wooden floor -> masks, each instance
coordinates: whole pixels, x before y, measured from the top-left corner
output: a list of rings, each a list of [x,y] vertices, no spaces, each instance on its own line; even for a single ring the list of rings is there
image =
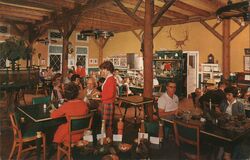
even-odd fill
[[[1,133],[0,138],[0,160],[4,160],[7,159],[9,154],[13,139],[12,131],[10,127],[10,124],[6,110],[6,102],[3,98],[1,101],[0,99],[0,123],[1,121],[0,128]],[[178,155],[177,148],[173,140],[167,143],[165,147],[168,148],[163,152],[159,154],[162,154],[159,159],[177,159]],[[182,109],[186,110],[187,109],[192,109],[192,103],[191,99],[184,99],[180,101],[180,105]],[[42,95],[26,94],[25,97],[27,103],[30,104],[33,97],[35,97],[44,96]],[[126,117],[128,118],[128,119],[133,117],[134,115],[134,111],[133,109],[129,109]],[[135,136],[129,134],[136,134],[135,128],[132,127],[128,129],[128,136]],[[118,119],[121,115],[117,108],[115,115],[116,119]],[[35,159],[35,156],[31,156],[27,157],[26,158],[24,154],[24,159]],[[129,132],[131,128],[133,131]],[[56,158],[54,156],[52,159]],[[122,108],[122,112],[124,111]]]

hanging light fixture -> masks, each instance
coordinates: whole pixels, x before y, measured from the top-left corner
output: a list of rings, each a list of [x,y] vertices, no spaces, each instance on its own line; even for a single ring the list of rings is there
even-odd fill
[[[106,31],[97,29],[91,29],[87,30],[82,30],[80,33],[81,35],[86,36],[92,36],[96,38],[94,39],[97,39],[101,37],[107,38],[109,37],[113,37],[114,35],[114,33],[110,31]]]
[[[242,21],[250,23],[250,4],[249,0],[242,1],[240,2],[234,3],[230,0],[228,0],[228,1],[227,5],[220,8],[216,11],[217,18],[222,19],[229,19],[234,17],[236,18],[240,18]]]
[[[103,26],[102,28],[102,21],[98,22],[98,21],[95,23],[93,23],[95,19],[102,19],[100,20],[106,19],[104,20],[109,21],[107,14],[105,10],[100,10],[95,13],[97,14],[92,14],[93,17],[90,19],[92,19],[91,24],[91,29],[82,30],[80,33],[82,36],[92,36],[96,38],[94,39],[97,39],[101,37],[106,38],[104,39],[111,37],[115,36],[114,35],[114,32],[109,31],[105,30],[102,30]],[[100,29],[96,29],[99,27],[100,27]]]

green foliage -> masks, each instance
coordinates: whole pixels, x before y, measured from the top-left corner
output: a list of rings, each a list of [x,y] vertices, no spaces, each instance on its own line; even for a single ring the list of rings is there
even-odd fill
[[[6,39],[6,41],[0,44],[0,56],[9,60],[13,62],[14,61],[16,61],[22,58],[23,59],[29,59],[32,52],[32,48],[26,45],[24,40],[15,38],[16,37],[11,37],[8,39]]]
[[[20,59],[29,59],[31,58],[31,54],[33,50],[32,48],[27,45],[23,39],[18,39],[14,37],[10,37],[10,38],[5,40],[5,42],[1,43],[0,46],[0,58],[4,58],[10,60],[12,64],[12,68],[14,71],[15,67],[15,61],[19,60]]]

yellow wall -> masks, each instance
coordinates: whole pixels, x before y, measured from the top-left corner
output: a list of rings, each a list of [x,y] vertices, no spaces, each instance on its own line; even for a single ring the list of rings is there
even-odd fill
[[[171,28],[172,37],[173,37],[177,40],[183,40],[185,37],[185,31],[187,30],[189,34],[188,39],[182,49],[186,51],[199,51],[200,63],[204,63],[207,62],[207,57],[211,52],[214,56],[216,61],[222,66],[222,42],[217,38],[201,24],[197,22],[193,22],[195,23],[190,23],[181,25],[177,25],[169,26],[164,27],[158,35],[154,40],[154,51],[159,50],[173,50],[177,49],[175,43],[175,41],[168,37],[169,35],[169,29]],[[110,56],[115,54],[130,53],[135,53],[140,54],[140,43],[139,41],[132,32],[122,32],[115,35],[107,44],[104,50],[104,56]],[[231,72],[238,72],[243,71],[243,62],[244,48],[249,48],[249,37],[248,26],[244,31],[239,34],[231,43]],[[232,22],[231,25],[231,32],[233,32],[239,27],[236,23]],[[222,35],[222,22],[216,29]],[[209,25],[213,26],[216,22],[216,20],[208,21]],[[158,28],[153,29],[156,31]]]

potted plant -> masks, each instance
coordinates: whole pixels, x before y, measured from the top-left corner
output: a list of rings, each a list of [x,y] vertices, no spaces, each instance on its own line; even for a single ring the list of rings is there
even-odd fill
[[[11,61],[12,69],[13,70],[15,70],[15,65],[17,60],[21,59],[25,59],[29,60],[31,58],[32,48],[27,45],[23,39],[18,39],[14,37],[10,37],[10,38],[5,40],[5,42],[1,43],[0,46],[0,54],[1,58],[3,58],[7,59]]]

